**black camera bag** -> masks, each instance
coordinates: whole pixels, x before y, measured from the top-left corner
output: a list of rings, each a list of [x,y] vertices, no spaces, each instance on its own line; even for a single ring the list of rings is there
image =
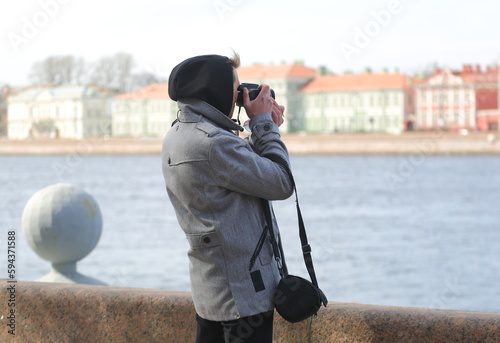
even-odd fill
[[[292,323],[296,323],[304,320],[316,314],[323,303],[326,307],[327,300],[321,289],[309,281],[301,277],[292,275],[288,275],[283,278],[280,281],[274,295],[273,302],[278,313],[286,320]]]
[[[286,164],[280,163],[289,173],[292,181],[296,197],[296,204],[299,227],[299,232],[302,248],[304,260],[311,282],[301,277],[288,274],[283,251],[280,239],[279,244],[275,237],[269,201],[262,199],[262,203],[274,255],[277,262],[281,278],[272,300],[278,313],[286,320],[293,323],[299,322],[308,318],[316,314],[322,305],[326,307],[328,302],[327,298],[318,285],[314,269],[311,253],[311,248],[308,241],[304,224],[299,205],[297,192],[291,171]]]

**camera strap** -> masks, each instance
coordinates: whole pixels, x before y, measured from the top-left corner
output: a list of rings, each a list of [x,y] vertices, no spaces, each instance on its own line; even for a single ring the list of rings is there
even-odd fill
[[[318,288],[318,284],[313,264],[310,245],[309,245],[305,227],[298,199],[298,195],[296,185],[288,163],[280,157],[276,155],[272,155],[270,156],[264,156],[279,164],[282,168],[286,170],[290,177],[294,190],[296,201],[296,205],[300,239],[301,243],[304,262],[312,283]],[[268,200],[261,199],[263,209],[270,238],[275,258],[277,262],[279,271],[282,278],[289,274],[288,273],[285,261],[281,240],[277,241],[275,235],[274,227],[271,212],[271,206]],[[263,245],[258,246],[254,255],[257,256]]]

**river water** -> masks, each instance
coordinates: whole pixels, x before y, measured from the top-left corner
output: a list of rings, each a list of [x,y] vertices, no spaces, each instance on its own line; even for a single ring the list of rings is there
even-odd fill
[[[497,156],[370,155],[312,156],[292,156],[292,165],[299,193],[299,198],[311,245],[319,284],[331,301],[496,312],[500,312],[500,160]],[[42,188],[58,182],[72,183],[92,194],[99,204],[104,220],[102,236],[95,250],[78,263],[78,271],[114,286],[190,291],[186,253],[188,246],[166,195],[161,169],[161,159],[159,155],[109,156],[82,155],[76,156],[52,156],[0,156],[0,242],[5,242],[8,231],[17,230],[17,278],[23,280],[36,280],[49,272],[50,264],[39,258],[25,242],[21,229],[21,216],[24,205],[35,192]],[[306,277],[299,241],[294,199],[273,203],[282,233],[289,271]],[[6,277],[6,248],[2,243],[0,263],[4,263],[2,279]]]

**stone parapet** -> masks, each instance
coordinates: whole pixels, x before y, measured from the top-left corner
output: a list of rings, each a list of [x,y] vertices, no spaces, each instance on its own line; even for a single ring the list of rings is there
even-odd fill
[[[15,285],[15,336],[7,332],[12,329],[8,303],[10,295],[7,280],[0,280],[3,285],[0,294],[0,342],[114,342],[148,342],[185,343],[194,342],[195,329],[194,310],[190,293],[159,290],[18,281]],[[335,342],[366,343],[371,342],[416,342],[420,343],[453,342],[500,342],[500,314],[418,308],[379,306],[330,302],[328,308],[320,310],[317,317],[295,324],[286,323],[276,314],[274,343],[312,343]]]
[[[80,342],[84,343],[157,342],[193,342],[195,326],[194,319],[195,314],[190,293],[143,289],[139,289],[73,284],[17,281],[16,286],[16,317],[15,342]],[[14,338],[8,332],[7,307],[3,307],[8,301],[9,294],[3,290],[0,294],[0,303],[4,309],[0,315],[4,316],[1,320],[0,342],[8,342],[7,337]],[[3,285],[7,288],[7,281],[0,280]]]
[[[310,341],[303,341],[312,343],[329,342],[351,342],[355,343],[382,342],[441,343],[456,342],[470,343],[475,342],[487,343],[500,342],[500,313],[489,313],[405,307],[382,306],[344,303],[330,303],[327,309],[319,313],[318,317],[312,324]]]

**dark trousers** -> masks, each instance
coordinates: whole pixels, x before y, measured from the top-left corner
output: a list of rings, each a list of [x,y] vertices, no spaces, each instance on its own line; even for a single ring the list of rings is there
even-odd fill
[[[219,322],[206,320],[196,315],[197,328],[196,335],[196,343],[272,343],[273,329],[273,319],[274,311],[271,311],[243,318],[236,320]]]

